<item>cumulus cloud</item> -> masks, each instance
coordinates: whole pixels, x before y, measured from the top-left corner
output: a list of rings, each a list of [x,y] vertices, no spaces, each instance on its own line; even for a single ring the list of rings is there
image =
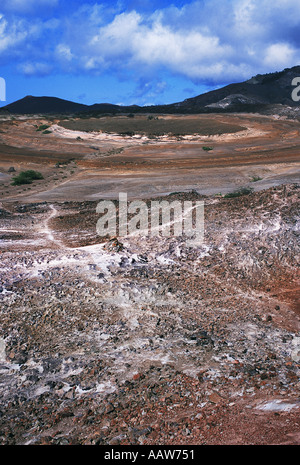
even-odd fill
[[[279,69],[287,67],[292,66],[296,63],[297,54],[299,58],[299,54],[289,43],[278,43],[270,45],[266,50],[265,55],[265,60],[264,60],[266,64]]]
[[[19,44],[23,43],[28,36],[28,32],[23,26],[22,21],[17,21],[11,24],[6,20],[4,16],[0,14],[0,54],[4,54],[9,50],[13,49],[19,46]]]
[[[146,21],[138,12],[130,12],[117,15],[112,22],[99,28],[97,32],[84,46],[84,56],[86,66],[92,63],[92,67],[103,66],[118,66],[119,68],[136,69],[139,75],[149,71],[149,69],[165,67],[173,72],[182,74],[191,78],[196,78],[200,76],[209,76],[211,72],[221,74],[224,70],[225,61],[235,52],[230,44],[221,44],[218,37],[214,34],[204,31],[193,30],[189,31],[177,30],[155,18],[151,21]],[[78,48],[79,54],[81,54],[82,43]]]
[[[298,32],[300,24],[300,0],[224,0],[201,0],[187,3],[180,7],[173,6],[162,8],[147,14],[143,11],[129,10],[122,11],[116,7],[107,8],[99,2],[85,3],[71,14],[62,12],[56,20],[36,18],[27,24],[16,14],[12,17],[4,16],[0,17],[0,58],[7,49],[19,56],[18,69],[28,73],[41,73],[41,63],[51,63],[51,69],[79,73],[83,72],[100,74],[109,71],[122,78],[131,75],[139,82],[148,82],[163,70],[170,73],[187,78],[195,83],[201,82],[218,84],[235,80],[247,79],[255,74],[273,71],[298,64],[300,57],[300,46],[298,40]],[[2,10],[27,11],[36,3],[32,0],[2,0]],[[57,0],[40,0],[39,5],[54,6],[58,4]],[[37,65],[28,66],[31,59]]]
[[[225,0],[221,3],[215,0],[200,2],[192,2],[180,8],[174,6],[156,11],[151,16],[133,11],[116,14],[109,23],[91,26],[85,38],[80,44],[74,37],[72,53],[78,56],[77,64],[88,70],[105,70],[113,68],[131,70],[135,69],[138,76],[161,69],[166,69],[173,73],[184,76],[195,82],[204,81],[216,83],[234,79],[243,79],[260,72],[272,71],[284,66],[293,66],[299,58],[299,46],[293,45],[293,33],[295,25],[300,25],[300,5],[298,0],[287,0],[283,3],[277,0],[270,4],[269,0]]]

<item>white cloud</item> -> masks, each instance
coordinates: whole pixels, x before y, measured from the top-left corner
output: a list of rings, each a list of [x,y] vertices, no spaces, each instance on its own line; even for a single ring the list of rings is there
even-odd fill
[[[32,76],[36,75],[45,76],[50,74],[52,70],[52,66],[50,64],[41,62],[25,62],[27,63],[22,63],[19,67],[20,71],[27,76]]]
[[[0,54],[5,52],[9,50],[9,49],[13,49],[25,40],[28,35],[28,33],[24,27],[21,21],[18,21],[12,24],[7,21],[3,15],[0,15]]]
[[[94,23],[85,28],[88,32],[79,41],[73,36],[71,51],[78,56],[78,65],[90,70],[118,69],[118,72],[134,69],[138,76],[147,76],[147,73],[162,69],[187,77],[195,82],[203,80],[212,81],[216,83],[234,79],[245,79],[254,74],[292,65],[299,55],[295,47],[288,42],[283,46],[282,34],[289,35],[289,23],[300,25],[300,8],[298,0],[287,0],[283,3],[276,0],[271,5],[269,0],[225,0],[221,3],[216,0],[203,2],[193,2],[181,8],[172,7],[160,10],[148,17],[134,11],[115,15],[113,19],[104,25]],[[288,7],[289,17],[286,11]]]
[[[278,70],[295,65],[297,57],[297,51],[287,43],[278,43],[270,45],[266,50],[264,62],[269,66],[273,68],[277,68]],[[299,59],[299,52],[298,57]]]
[[[64,44],[58,44],[56,48],[56,53],[59,59],[70,61],[74,58],[74,55],[73,55],[69,46]]]
[[[300,0],[222,0],[204,0],[187,3],[181,8],[173,6],[161,9],[149,15],[134,11],[120,13],[117,7],[106,8],[95,0],[94,4],[84,4],[72,13],[58,15],[56,19],[45,20],[34,18],[27,22],[16,13],[32,11],[37,2],[33,0],[2,0],[2,11],[13,11],[15,15],[0,16],[0,56],[8,52],[16,58],[16,65],[27,74],[44,72],[42,64],[51,63],[50,69],[76,72],[99,73],[109,71],[121,78],[133,75],[137,82],[148,82],[163,70],[170,73],[183,76],[195,82],[212,82],[216,85],[227,81],[247,79],[255,74],[278,70],[297,64],[300,56],[300,45],[298,39],[300,23]],[[58,5],[58,0],[40,0],[37,5],[47,7]]]
[[[177,31],[157,20],[147,24],[141,15],[131,11],[131,13],[118,15],[111,23],[99,29],[97,34],[91,39],[85,50],[113,64],[117,62],[122,67],[145,67],[145,69],[162,66],[190,77],[198,77],[200,68],[211,65],[217,61],[222,61],[233,54],[232,46],[226,44],[221,45],[217,36],[202,33],[196,30],[184,31]]]

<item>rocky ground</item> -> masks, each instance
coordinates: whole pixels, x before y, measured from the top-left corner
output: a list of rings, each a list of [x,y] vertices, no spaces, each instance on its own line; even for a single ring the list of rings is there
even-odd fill
[[[234,198],[215,196],[202,197],[195,192],[172,195],[164,199],[205,200],[205,242],[196,248],[187,247],[184,237],[129,237],[101,241],[96,234],[96,202],[25,203],[4,201],[0,209],[1,271],[0,296],[0,444],[17,444],[295,444],[300,444],[299,386],[300,348],[299,323],[299,184],[288,184]]]

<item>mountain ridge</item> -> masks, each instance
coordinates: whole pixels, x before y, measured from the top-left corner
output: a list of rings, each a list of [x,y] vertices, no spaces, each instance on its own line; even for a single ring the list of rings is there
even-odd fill
[[[163,105],[146,106],[142,107],[137,105],[123,106],[107,103],[97,103],[90,105],[78,103],[56,97],[27,95],[23,98],[1,108],[0,112],[12,114],[96,114],[139,113],[143,112],[162,113],[206,113],[230,111],[252,111],[265,112],[269,106],[279,105],[295,107],[299,104],[293,101],[292,96],[293,87],[292,82],[294,78],[300,76],[300,65],[277,72],[257,75],[243,82],[230,84],[218,89],[207,92],[180,102]]]

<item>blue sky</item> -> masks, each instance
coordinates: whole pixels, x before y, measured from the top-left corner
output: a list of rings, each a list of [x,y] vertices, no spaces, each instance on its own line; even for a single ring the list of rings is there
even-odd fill
[[[153,0],[120,1],[38,0],[0,0],[0,76],[6,80],[6,102],[0,102],[1,106],[28,95],[48,95],[88,104],[107,102],[126,105],[135,104],[144,105],[173,103],[228,84],[245,80],[256,74],[277,71],[300,64],[300,0],[206,0],[192,1],[176,0],[172,2]]]

